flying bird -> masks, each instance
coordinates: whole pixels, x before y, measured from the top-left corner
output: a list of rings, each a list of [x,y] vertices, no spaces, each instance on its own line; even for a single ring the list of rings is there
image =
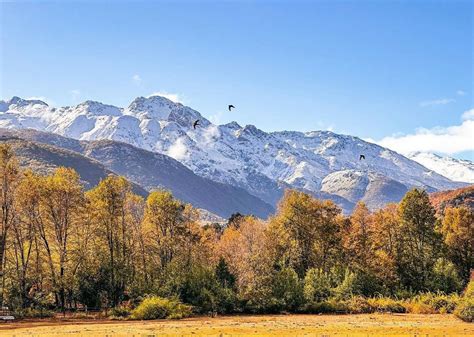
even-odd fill
[[[365,159],[364,160],[366,159],[365,156],[365,155],[361,154],[359,158],[359,160]]]
[[[236,107],[232,105],[228,105],[228,109],[230,112],[232,108],[234,108]]]
[[[196,126],[200,125],[199,121],[201,120],[196,120],[193,124],[193,128],[196,129]]]

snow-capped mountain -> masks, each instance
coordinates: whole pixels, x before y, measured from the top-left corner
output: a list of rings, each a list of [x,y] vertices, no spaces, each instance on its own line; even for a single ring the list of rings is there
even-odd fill
[[[241,126],[235,122],[223,125],[213,124],[196,111],[179,103],[175,103],[161,96],[138,97],[126,109],[89,101],[70,107],[54,108],[41,101],[30,101],[15,97],[8,101],[0,101],[0,128],[32,128],[82,140],[108,139],[122,141],[144,149],[168,155],[179,161],[199,175],[220,182],[244,188],[252,194],[273,205],[278,201],[285,187],[293,187],[319,195],[324,194],[334,199],[340,198],[350,203],[365,199],[371,207],[377,207],[382,202],[399,201],[401,191],[417,186],[432,191],[456,188],[464,184],[454,182],[395,152],[352,136],[342,135],[327,131],[299,132],[288,131],[267,133],[252,125]],[[201,125],[195,129],[191,126],[198,118]],[[374,190],[381,194],[378,199],[373,196]],[[359,160],[360,154],[365,154],[365,159]]]
[[[442,157],[436,154],[423,152],[412,152],[407,157],[421,164],[429,169],[446,177],[454,181],[470,183],[474,183],[474,162],[467,160],[462,160],[449,157]]]

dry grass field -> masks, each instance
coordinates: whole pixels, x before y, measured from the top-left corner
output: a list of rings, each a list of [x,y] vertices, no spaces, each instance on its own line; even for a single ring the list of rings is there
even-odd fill
[[[450,315],[378,314],[368,315],[277,315],[255,316],[227,316],[214,318],[204,317],[186,319],[177,321],[169,320],[150,321],[72,320],[63,321],[59,320],[37,320],[0,324],[0,336],[4,337],[11,336],[50,336],[54,337],[67,336],[121,336],[125,337],[134,336],[228,336],[316,336],[321,337],[358,336],[362,337],[373,336],[414,336],[418,337],[469,336],[474,336],[474,324],[465,323]]]

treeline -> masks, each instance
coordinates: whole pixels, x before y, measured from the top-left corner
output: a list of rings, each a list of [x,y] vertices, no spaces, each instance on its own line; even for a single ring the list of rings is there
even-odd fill
[[[52,175],[43,176],[27,170],[20,170],[11,148],[4,144],[0,146],[0,247],[2,303],[16,310],[24,308],[44,308],[55,309],[134,307],[149,294],[188,303],[199,313],[264,312],[294,311],[335,298],[346,299],[356,295],[369,297],[378,295],[404,297],[428,291],[449,293],[461,291],[467,283],[474,260],[473,211],[463,207],[447,209],[443,216],[437,217],[426,192],[415,189],[407,193],[401,202],[372,213],[360,202],[351,216],[345,217],[333,202],[318,200],[302,192],[288,190],[280,202],[276,214],[266,221],[249,216],[233,215],[226,225],[199,226],[197,209],[178,201],[167,191],[154,191],[145,199],[133,194],[130,183],[123,177],[109,176],[91,190],[85,191],[77,173],[73,169],[57,168]]]

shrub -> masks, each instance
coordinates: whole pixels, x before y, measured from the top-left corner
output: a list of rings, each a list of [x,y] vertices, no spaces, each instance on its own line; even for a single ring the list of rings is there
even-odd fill
[[[433,269],[432,289],[448,293],[456,292],[462,289],[462,282],[459,276],[455,266],[453,263],[443,258],[439,258],[436,262]]]
[[[372,307],[374,311],[378,312],[401,313],[405,313],[406,311],[405,307],[403,306],[403,302],[389,298],[384,297],[380,297],[378,298],[372,298],[368,299],[368,304]]]
[[[460,300],[454,312],[455,315],[462,320],[468,322],[474,322],[474,282],[470,281],[465,290],[463,296]]]
[[[342,282],[334,289],[334,293],[337,299],[348,299],[356,293],[356,274],[352,272],[348,269],[346,269]]]
[[[467,286],[463,293],[463,297],[468,298],[474,298],[474,281],[470,281]]]
[[[111,311],[111,316],[115,318],[121,317],[122,318],[129,317],[131,313],[131,311],[129,308],[122,306],[116,306],[118,307],[114,307]]]
[[[306,313],[317,314],[322,314],[339,313],[339,314],[348,312],[348,308],[345,302],[333,299],[329,299],[329,300],[321,302],[314,302],[308,303],[303,307],[302,311]]]
[[[14,316],[18,318],[49,318],[54,316],[55,312],[53,311],[41,308],[40,309],[32,308],[25,308],[27,309],[22,309],[15,311]]]
[[[405,303],[405,306],[406,312],[410,313],[419,314],[435,314],[436,310],[431,306],[427,304],[420,302],[413,301],[409,301]]]
[[[313,269],[308,270],[304,279],[304,299],[308,302],[318,302],[323,301],[328,299],[331,293],[331,286],[330,279],[327,274],[317,269],[311,268]]]
[[[355,296],[345,301],[346,306],[349,313],[355,314],[366,313],[370,313],[374,311],[373,307],[370,304],[366,298],[359,296]]]
[[[188,317],[192,314],[192,310],[190,306],[183,304],[177,300],[173,299],[169,299],[160,297],[153,296],[144,299],[131,313],[131,319],[143,320],[160,319],[179,319],[183,318]]]
[[[459,300],[459,296],[454,294],[450,295],[446,295],[441,293],[426,293],[415,296],[411,300],[412,304],[419,303],[418,309],[422,310],[421,307],[423,307],[423,310],[429,311],[426,307],[430,307],[432,312],[439,313],[449,313],[453,312]]]
[[[237,297],[234,289],[232,276],[227,270],[222,262],[219,271],[218,277],[213,270],[200,267],[193,267],[189,272],[180,286],[179,293],[180,297],[184,302],[189,303],[200,313],[229,313],[234,311],[237,304]]]
[[[294,310],[298,308],[303,302],[303,290],[300,281],[296,272],[291,268],[284,268],[276,274],[273,281],[272,292],[273,297],[276,301],[277,305],[276,309],[281,308],[278,310]]]
[[[463,298],[459,303],[454,312],[455,315],[462,320],[468,322],[474,322],[474,300],[473,296],[468,298]]]

